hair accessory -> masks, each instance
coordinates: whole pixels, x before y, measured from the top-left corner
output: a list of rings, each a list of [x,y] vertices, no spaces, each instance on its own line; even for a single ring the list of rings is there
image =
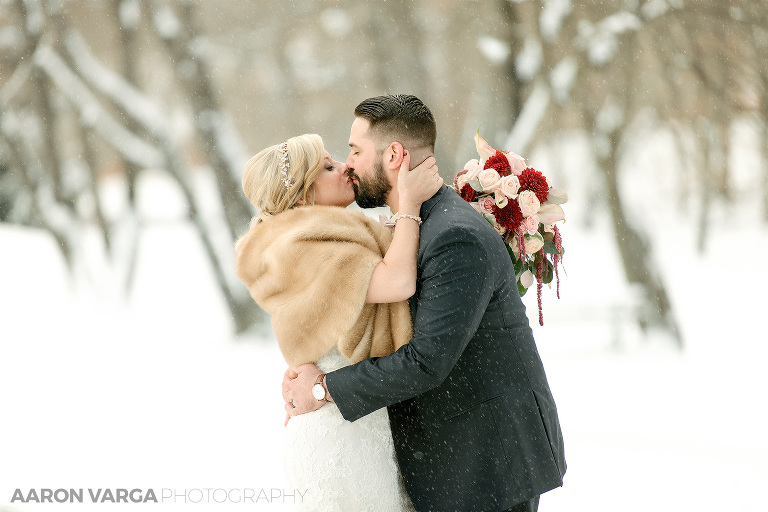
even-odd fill
[[[288,173],[290,167],[288,159],[288,150],[287,141],[279,145],[280,157],[280,166],[281,180],[287,190],[290,188],[291,184]]]

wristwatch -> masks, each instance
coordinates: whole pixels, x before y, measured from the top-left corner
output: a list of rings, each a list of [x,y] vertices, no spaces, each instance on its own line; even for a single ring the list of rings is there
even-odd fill
[[[319,401],[331,402],[326,397],[326,392],[325,388],[322,383],[326,373],[323,373],[318,376],[316,383],[312,386],[312,393],[315,398]]]

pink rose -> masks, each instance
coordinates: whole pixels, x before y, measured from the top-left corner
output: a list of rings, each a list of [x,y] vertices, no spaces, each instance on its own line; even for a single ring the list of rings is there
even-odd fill
[[[473,179],[477,177],[479,173],[483,170],[483,165],[476,159],[472,159],[467,162],[464,167],[464,170],[466,170],[469,176],[469,179]]]
[[[460,176],[467,174],[467,172],[466,170],[462,170],[457,173],[454,178],[454,188],[457,188],[455,189],[459,190],[462,188],[458,187],[458,180]]]
[[[516,198],[519,190],[520,185],[519,180],[516,175],[509,175],[501,178],[498,188],[505,196],[512,199]]]
[[[541,206],[539,201],[534,192],[529,190],[525,190],[519,194],[517,198],[523,217],[529,217],[536,214],[539,210]]]
[[[457,190],[461,191],[464,186],[470,181],[469,172],[464,172],[466,173],[461,174],[456,178],[456,182]]]
[[[490,196],[486,196],[478,200],[479,210],[483,213],[493,213],[493,207],[495,203],[494,199]]]
[[[492,169],[486,169],[480,172],[478,176],[479,181],[482,187],[484,192],[492,191],[501,179],[497,171],[491,168]]]
[[[504,235],[506,231],[506,228],[500,224],[496,222],[494,224],[494,228],[500,235]]]
[[[532,235],[538,231],[539,219],[537,215],[534,215],[529,217],[525,218],[522,224],[523,229],[529,234]]]

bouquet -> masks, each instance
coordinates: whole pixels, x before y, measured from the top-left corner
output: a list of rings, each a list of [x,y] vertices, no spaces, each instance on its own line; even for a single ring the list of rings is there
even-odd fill
[[[543,284],[549,284],[555,277],[557,285],[557,297],[560,298],[558,266],[561,262],[564,252],[561,235],[555,223],[564,220],[564,212],[561,206],[569,199],[564,191],[552,187],[548,179],[540,172],[526,165],[523,158],[513,153],[495,150],[480,136],[478,131],[474,138],[480,159],[471,159],[454,178],[454,188],[471,206],[488,220],[504,240],[509,254],[514,264],[519,295],[524,295],[535,279],[537,283],[539,322],[543,326],[543,319],[541,295]]]

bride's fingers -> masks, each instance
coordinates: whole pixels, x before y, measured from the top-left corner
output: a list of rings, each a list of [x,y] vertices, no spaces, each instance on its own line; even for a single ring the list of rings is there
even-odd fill
[[[415,167],[414,167],[413,171],[420,170],[431,170],[432,168],[436,168],[436,160],[434,156],[428,156],[425,160]]]
[[[399,171],[402,173],[407,173],[410,169],[410,153],[406,150],[404,150],[403,154],[403,158]]]
[[[287,426],[288,423],[291,417],[291,415],[290,414],[286,412],[286,417],[284,423],[284,427]]]
[[[282,386],[282,393],[284,401],[289,401],[291,397],[290,398],[287,394],[290,389],[290,385],[292,380],[299,376],[298,375],[293,368],[288,368],[285,372],[283,377]]]

